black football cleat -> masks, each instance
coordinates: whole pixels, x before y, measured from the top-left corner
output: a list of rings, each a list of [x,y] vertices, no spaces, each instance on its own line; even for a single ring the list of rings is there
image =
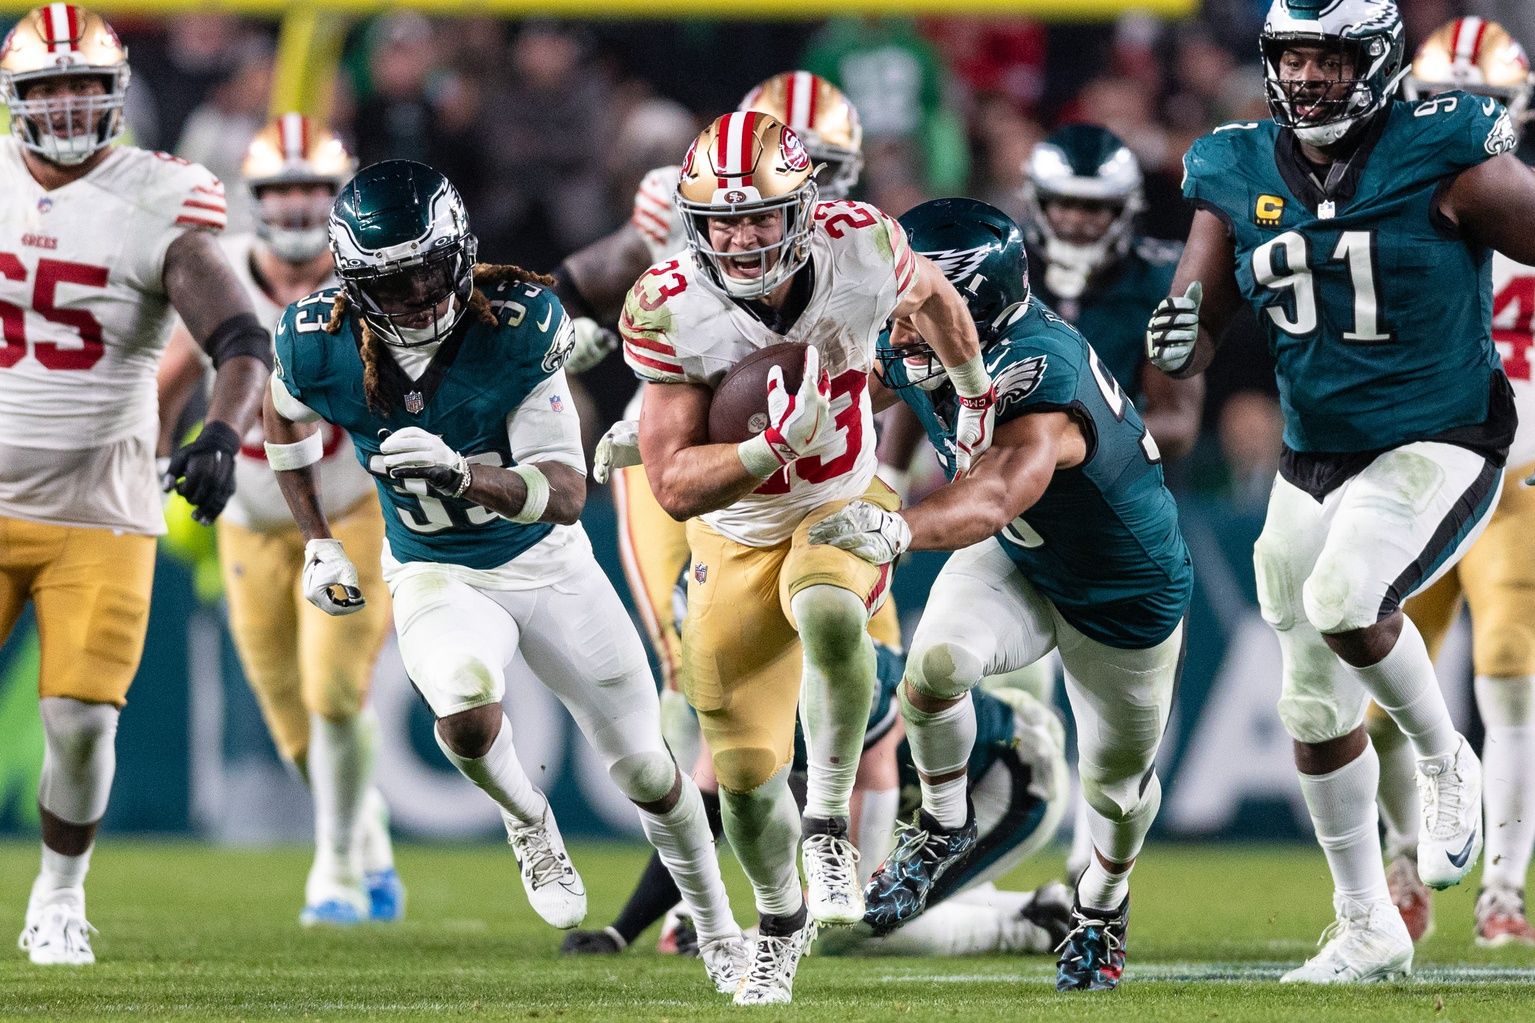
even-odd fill
[[[1071,928],[1057,950],[1059,954],[1056,986],[1058,991],[1095,990],[1114,990],[1120,982],[1125,965],[1129,903],[1128,895],[1115,911],[1084,909],[1076,899],[1071,910]]]
[[[586,931],[574,930],[566,934],[561,947],[561,953],[569,955],[608,955],[617,954],[624,950],[627,944],[612,927],[597,931]]]
[[[915,824],[903,824],[897,833],[897,846],[870,878],[864,893],[866,909],[863,919],[877,937],[890,933],[922,912],[935,884],[946,872],[962,862],[976,845],[978,832],[972,808],[964,825],[952,830],[943,828],[926,810],[919,810]]]

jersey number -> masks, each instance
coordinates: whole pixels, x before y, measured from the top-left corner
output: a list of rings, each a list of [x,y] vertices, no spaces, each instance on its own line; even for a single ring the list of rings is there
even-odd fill
[[[432,494],[421,494],[407,489],[402,482],[383,476],[383,480],[400,496],[414,499],[418,507],[411,507],[408,502],[396,502],[396,511],[402,523],[412,532],[429,535],[439,533],[452,528],[465,528],[485,525],[497,519],[495,512],[478,505],[470,505],[461,511],[457,507],[448,505]],[[498,467],[502,466],[502,458],[498,452],[484,452],[466,457],[467,462]]]
[[[74,328],[83,342],[80,347],[63,347],[53,341],[32,342],[33,355],[49,370],[88,370],[104,355],[101,324],[88,310],[61,308],[56,305],[56,289],[62,283],[101,288],[108,284],[108,268],[44,257],[39,260],[34,282],[31,306],[38,315],[51,322]],[[0,369],[12,368],[26,353],[25,309],[8,302],[0,301]],[[14,253],[0,253],[0,279],[19,282],[27,280],[26,268]]]
[[[834,422],[844,441],[842,452],[825,459],[820,456],[808,456],[797,460],[766,479],[753,493],[764,495],[785,494],[791,490],[790,469],[802,480],[811,483],[824,483],[849,471],[856,465],[863,444],[862,398],[866,388],[867,374],[857,370],[849,370],[831,380],[831,402],[834,410],[840,399],[847,398],[848,403],[834,414]]]
[[[1266,313],[1278,328],[1291,336],[1307,336],[1316,331],[1319,321],[1316,285],[1308,259],[1310,254],[1307,239],[1297,231],[1289,231],[1279,235],[1255,249],[1252,256],[1254,278],[1258,284],[1275,292],[1289,292],[1288,309],[1280,305],[1267,306]],[[1347,263],[1353,292],[1353,326],[1342,334],[1343,342],[1355,344],[1381,344],[1393,341],[1392,333],[1381,325],[1379,311],[1379,279],[1376,267],[1374,237],[1368,231],[1343,231],[1330,259]]]
[[[844,234],[842,227],[857,229],[872,226],[876,221],[875,215],[866,207],[846,200],[823,204],[817,207],[814,213],[814,218],[822,223],[823,228],[831,238],[841,238]]]
[[[1093,377],[1105,402],[1117,420],[1123,421],[1128,399],[1120,386],[1102,363],[1095,350],[1088,346],[1089,357],[1088,364]],[[1160,453],[1156,443],[1149,431],[1143,427],[1140,443],[1143,453],[1150,464],[1160,463]]]

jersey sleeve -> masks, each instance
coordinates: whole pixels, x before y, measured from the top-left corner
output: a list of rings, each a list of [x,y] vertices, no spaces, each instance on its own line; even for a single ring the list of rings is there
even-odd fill
[[[1211,133],[1196,140],[1183,158],[1182,194],[1197,207],[1211,212],[1228,224],[1241,215],[1242,206],[1248,201],[1248,185],[1241,172],[1248,162],[1257,157],[1256,139],[1270,137],[1263,130],[1265,122],[1234,122],[1219,126]]]
[[[680,172],[677,166],[652,169],[642,179],[635,193],[630,222],[646,244],[652,261],[658,261],[674,249],[681,234],[677,211],[673,201]]]
[[[850,200],[818,204],[814,215],[819,227],[839,250],[838,269],[849,274],[849,283],[856,287],[869,286],[878,296],[877,319],[888,319],[915,282],[917,261],[904,229],[896,220],[871,204]]]
[[[323,389],[324,368],[331,337],[325,330],[337,289],[331,288],[315,293],[287,307],[278,322],[274,337],[274,404],[279,385],[293,401],[307,407],[321,417],[325,416]]]
[[[1439,174],[1453,174],[1481,163],[1504,152],[1513,152],[1517,145],[1517,138],[1507,111],[1496,99],[1459,92],[1447,92],[1411,105],[1413,122],[1417,129],[1416,150],[1427,160],[1438,165],[1432,169]]]
[[[669,261],[652,267],[640,276],[626,298],[619,322],[625,360],[633,372],[643,381],[661,383],[682,383],[690,381],[678,352],[674,336],[675,310],[669,303],[686,288],[686,278],[679,272],[677,261]]]
[[[1081,373],[1090,371],[1082,362],[1080,354],[1085,348],[1065,321],[1037,305],[1029,320],[1034,327],[1026,336],[1006,339],[1001,346],[999,356],[988,361],[997,395],[997,415],[999,423],[1033,412],[1057,411],[1069,407],[1075,402]]]
[[[200,165],[163,153],[150,153],[149,171],[140,199],[144,209],[141,218],[144,229],[140,247],[148,256],[146,282],[157,282],[161,279],[167,251],[174,240],[191,229],[221,233],[227,225],[227,208],[224,187],[217,177]]]
[[[534,388],[506,420],[509,448],[517,464],[545,461],[561,462],[585,473],[586,469],[580,434],[580,420],[570,396],[567,380],[563,370],[557,369]]]

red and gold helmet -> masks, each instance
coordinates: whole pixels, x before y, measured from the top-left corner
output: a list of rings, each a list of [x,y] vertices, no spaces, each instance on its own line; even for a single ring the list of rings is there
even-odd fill
[[[1515,132],[1521,130],[1528,116],[1535,83],[1526,51],[1501,24],[1478,17],[1470,16],[1456,19],[1436,29],[1418,49],[1404,84],[1404,93],[1411,100],[1454,89],[1495,97],[1507,107]]]
[[[51,3],[26,13],[0,44],[0,96],[9,108],[12,134],[27,148],[51,162],[67,166],[81,163],[116,139],[123,131],[123,104],[130,75],[125,47],[110,26],[99,16],[73,4]],[[98,95],[58,95],[37,99],[26,99],[29,89],[40,81],[74,77],[99,79],[105,91]]]
[[[292,263],[305,263],[325,251],[328,245],[328,219],[332,203],[346,181],[355,173],[357,162],[334,132],[299,113],[287,113],[266,125],[251,142],[242,164],[242,176],[255,204],[258,236],[266,241],[278,257]],[[278,186],[322,186],[294,196],[295,189]]]
[[[844,199],[857,184],[864,163],[861,150],[862,130],[857,111],[844,94],[827,80],[808,71],[789,71],[771,77],[750,90],[740,104],[739,110],[754,110],[769,114],[787,125],[800,136],[816,167],[815,174],[822,197],[828,199]]]
[[[809,153],[796,133],[774,117],[755,111],[737,111],[719,117],[695,139],[683,160],[676,199],[690,247],[701,268],[728,294],[744,299],[767,295],[801,268],[808,259],[814,209],[819,197]],[[782,236],[767,245],[741,251],[719,252],[712,246],[708,223],[709,219],[750,217],[778,213]],[[732,276],[726,265],[738,272]]]

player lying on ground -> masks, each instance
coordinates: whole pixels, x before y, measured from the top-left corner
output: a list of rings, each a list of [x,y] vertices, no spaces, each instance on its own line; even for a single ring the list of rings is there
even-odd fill
[[[988,371],[996,383],[998,425],[992,449],[962,477],[955,456],[956,396],[935,370],[922,326],[897,317],[881,350],[884,401],[902,400],[913,406],[952,482],[900,514],[859,501],[816,524],[809,533],[812,544],[831,544],[876,564],[887,564],[907,549],[954,550],[932,590],[914,638],[899,695],[923,796],[916,828],[875,873],[866,891],[867,923],[883,934],[919,913],[944,875],[977,853],[977,820],[967,796],[966,767],[976,739],[975,704],[967,695],[984,677],[1018,669],[1058,649],[1079,737],[1079,766],[1095,853],[1078,883],[1070,936],[1061,949],[1057,985],[1062,990],[1113,988],[1122,979],[1129,908],[1128,876],[1160,804],[1160,785],[1153,766],[1180,671],[1192,576],[1173,501],[1164,483],[1157,448],[1128,399],[1080,335],[1029,293],[1022,233],[1002,212],[974,199],[926,202],[900,218],[914,248],[947,269],[981,332]]]
[[[1417,853],[1420,878],[1434,888],[1455,885],[1474,868],[1483,842],[1480,763],[1452,723],[1422,636],[1400,605],[1448,571],[1481,533],[1497,503],[1517,419],[1510,387],[1491,337],[1490,247],[1526,264],[1535,262],[1535,173],[1511,155],[1516,141],[1507,113],[1494,98],[1449,93],[1416,103],[1392,99],[1404,73],[1402,19],[1391,0],[1275,0],[1260,43],[1273,121],[1227,124],[1195,143],[1185,158],[1184,192],[1198,207],[1172,289],[1147,326],[1148,355],[1163,370],[1181,377],[1207,368],[1230,317],[1243,301],[1251,305],[1275,355],[1285,424],[1283,457],[1254,557],[1260,609],[1277,634],[1283,659],[1279,719],[1293,739],[1302,789],[1333,878],[1335,919],[1321,951],[1284,980],[1328,984],[1386,979],[1411,970],[1412,940],[1390,898],[1381,856],[1375,799],[1380,764],[1363,727],[1366,702],[1372,698],[1409,738],[1416,756],[1423,815]]]
[[[548,803],[517,762],[510,723],[501,705],[505,666],[518,654],[566,706],[618,786],[638,807],[647,837],[662,855],[691,910],[700,913],[703,963],[721,992],[736,989],[746,949],[728,907],[702,802],[693,783],[677,769],[661,740],[656,692],[639,638],[578,523],[586,489],[577,417],[566,399],[561,362],[569,346],[569,321],[543,279],[514,267],[475,265],[476,244],[456,189],[430,167],[389,160],[365,169],[341,191],[330,220],[331,247],[342,287],[323,290],[287,308],[276,335],[277,363],[265,409],[268,457],[307,543],[303,586],[309,599],[331,614],[352,613],[363,605],[357,574],[319,504],[312,466],[323,455],[314,423],[322,419],[347,430],[387,509],[384,575],[393,599],[400,651],[410,678],[437,718],[434,734],[447,759],[498,804],[531,902],[545,920],[562,929],[578,925],[586,913],[586,891],[567,855]]]

